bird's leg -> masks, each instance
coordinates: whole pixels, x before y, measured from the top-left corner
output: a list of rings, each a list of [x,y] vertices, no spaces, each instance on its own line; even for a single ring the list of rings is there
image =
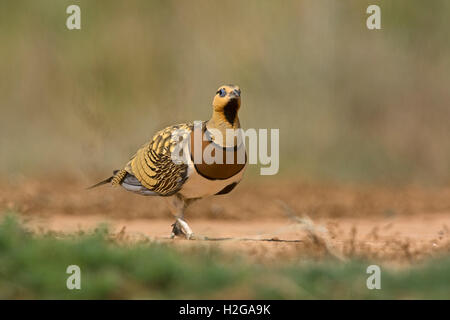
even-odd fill
[[[178,217],[174,224],[172,224],[173,230],[172,228],[171,238],[174,238],[175,236],[179,236],[183,235],[187,240],[192,239],[194,234],[193,233],[191,229],[187,223],[182,217]]]
[[[171,236],[172,240],[176,236],[183,236],[187,239],[192,239],[194,235],[191,229],[187,223],[184,218],[184,212],[189,203],[189,201],[185,199],[181,196],[177,194],[169,200],[169,205],[173,214],[175,215],[176,219],[175,223],[171,225],[173,226]]]

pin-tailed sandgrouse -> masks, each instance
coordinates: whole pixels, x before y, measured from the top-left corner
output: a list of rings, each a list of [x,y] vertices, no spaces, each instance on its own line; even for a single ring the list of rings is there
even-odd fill
[[[180,124],[168,127],[156,133],[151,140],[138,150],[123,169],[114,171],[113,176],[91,187],[95,187],[108,183],[121,186],[127,190],[147,196],[160,196],[167,197],[170,210],[176,217],[171,236],[183,236],[189,239],[193,238],[193,232],[184,219],[184,211],[194,200],[213,195],[220,195],[228,193],[242,180],[247,161],[243,140],[235,137],[228,139],[227,135],[231,129],[235,131],[240,128],[238,113],[241,103],[241,92],[238,86],[232,85],[224,85],[218,89],[213,100],[213,110],[211,119],[207,121]],[[184,150],[182,161],[173,157],[174,151]],[[219,157],[221,161],[204,160],[204,154],[212,155],[215,160]],[[200,137],[200,142],[194,141],[194,137]],[[200,153],[200,161],[195,157]]]

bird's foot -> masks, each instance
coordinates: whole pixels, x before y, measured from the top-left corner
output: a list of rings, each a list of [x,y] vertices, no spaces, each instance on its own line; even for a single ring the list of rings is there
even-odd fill
[[[175,236],[182,236],[189,240],[194,238],[194,235],[191,229],[187,223],[187,222],[180,218],[178,218],[172,226],[173,227],[171,235],[172,240]]]

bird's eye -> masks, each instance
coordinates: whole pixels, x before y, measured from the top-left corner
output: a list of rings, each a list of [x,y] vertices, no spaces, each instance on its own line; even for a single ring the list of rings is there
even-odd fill
[[[223,89],[218,90],[217,93],[217,95],[218,93],[220,97],[224,97],[226,94],[226,90],[222,88]]]

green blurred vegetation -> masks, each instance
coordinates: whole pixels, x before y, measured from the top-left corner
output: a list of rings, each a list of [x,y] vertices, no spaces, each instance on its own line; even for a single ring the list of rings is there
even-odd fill
[[[0,299],[135,299],[140,298],[163,299],[222,299],[226,298],[271,299],[450,299],[449,277],[450,267],[450,257],[429,261],[423,265],[395,271],[382,266],[381,290],[368,290],[366,286],[366,268],[371,263],[362,261],[341,262],[335,261],[308,262],[299,257],[299,262],[273,265],[251,263],[244,257],[222,253],[218,249],[201,247],[181,250],[171,246],[152,242],[135,244],[119,244],[112,240],[107,228],[101,227],[92,232],[69,235],[47,234],[36,235],[25,230],[11,214],[0,223]],[[67,275],[66,270],[69,265],[78,265],[81,270],[81,290],[68,290],[66,286]]]
[[[350,0],[266,1],[255,0],[239,1],[147,1],[21,0],[0,2],[0,178],[22,175],[69,174],[85,177],[93,172],[102,177],[119,167],[158,129],[173,123],[209,118],[211,101],[216,88],[223,83],[239,83],[243,92],[242,125],[247,128],[279,128],[281,140],[280,174],[322,180],[441,184],[450,182],[450,35],[450,2],[445,0],[423,1],[419,0],[373,1]],[[368,31],[365,25],[367,5],[379,3],[382,13],[382,31]],[[82,30],[70,31],[65,28],[66,9],[71,3],[81,6]]]

